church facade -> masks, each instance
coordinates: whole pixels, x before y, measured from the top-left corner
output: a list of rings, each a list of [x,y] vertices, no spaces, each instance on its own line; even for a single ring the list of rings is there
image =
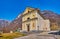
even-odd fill
[[[39,9],[32,8],[28,7],[29,8],[25,8],[27,9],[23,12],[22,17],[22,31],[28,31],[26,32],[31,31],[38,31],[36,30],[43,31],[50,31],[50,21],[49,20],[44,18],[42,14],[41,14]]]

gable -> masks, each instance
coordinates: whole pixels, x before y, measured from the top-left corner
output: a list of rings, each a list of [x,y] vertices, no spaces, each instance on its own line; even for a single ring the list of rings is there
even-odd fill
[[[35,8],[27,7],[23,13],[23,15],[29,13],[33,11],[37,11],[37,12],[44,20],[45,18],[41,13],[39,9]]]
[[[23,13],[23,15],[28,13],[32,11],[33,10],[35,9],[33,8],[27,7]]]

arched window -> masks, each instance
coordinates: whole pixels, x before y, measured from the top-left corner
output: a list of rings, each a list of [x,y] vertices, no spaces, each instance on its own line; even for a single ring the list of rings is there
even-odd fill
[[[31,19],[29,18],[28,16],[27,20]]]

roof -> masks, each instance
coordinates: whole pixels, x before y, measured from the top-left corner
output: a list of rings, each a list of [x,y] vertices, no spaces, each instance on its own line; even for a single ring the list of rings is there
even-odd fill
[[[35,11],[37,11],[40,16],[43,17],[44,20],[46,18],[43,16],[38,8],[35,8],[27,7],[26,10],[23,12],[23,15],[26,15],[27,12],[24,12],[27,11],[31,11],[28,13]]]
[[[42,17],[44,18],[42,19],[46,19],[41,13],[39,9],[38,8],[34,9],[37,10],[38,14]]]

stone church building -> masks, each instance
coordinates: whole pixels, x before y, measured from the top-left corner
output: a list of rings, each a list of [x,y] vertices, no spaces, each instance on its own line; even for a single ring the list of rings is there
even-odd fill
[[[50,21],[49,20],[44,18],[42,14],[41,14],[39,9],[33,8],[27,7],[29,8],[25,8],[27,9],[23,12],[22,17],[22,31],[28,31],[26,32],[31,31],[38,31],[36,30],[43,31],[50,31]]]

